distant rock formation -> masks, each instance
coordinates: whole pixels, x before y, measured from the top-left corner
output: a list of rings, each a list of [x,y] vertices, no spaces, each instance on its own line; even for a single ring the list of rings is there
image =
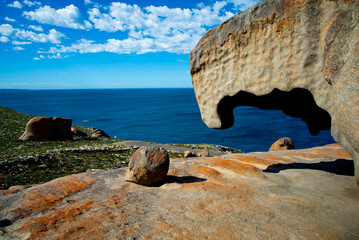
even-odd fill
[[[191,151],[185,151],[184,154],[184,158],[196,157],[196,154]]]
[[[293,141],[289,138],[287,137],[283,137],[285,138],[282,138],[273,143],[270,148],[269,151],[286,150],[290,150],[295,149],[295,145]]]
[[[74,136],[83,137],[87,137],[87,134],[84,132],[74,127],[71,127],[71,131]]]
[[[254,106],[263,109],[280,109],[290,116],[302,118],[307,124],[311,133],[315,135],[321,130],[330,128],[333,137],[350,153],[355,162],[356,180],[359,186],[359,1],[345,0],[332,1],[292,0],[265,0],[238,14],[206,33],[191,53],[190,60],[192,80],[203,121],[211,128],[225,129],[233,126],[233,108],[237,106]]]
[[[209,157],[210,156],[209,151],[206,147],[205,149],[204,149],[198,153],[197,154],[198,157]]]
[[[91,137],[97,138],[102,137],[106,138],[110,138],[111,137],[102,130],[100,129],[93,129]]]
[[[166,150],[162,148],[144,146],[146,147],[140,147],[133,155],[130,160],[127,171],[126,170],[125,180],[143,185],[149,186],[160,182],[164,180],[167,175],[170,163],[168,154]]]
[[[57,118],[38,116],[40,117],[35,117],[28,121],[25,127],[25,131],[19,139],[23,141],[34,141],[55,140],[72,140],[72,133],[71,131],[72,119],[64,118]]]

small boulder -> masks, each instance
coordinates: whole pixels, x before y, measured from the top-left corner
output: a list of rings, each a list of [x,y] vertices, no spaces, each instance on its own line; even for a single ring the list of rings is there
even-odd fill
[[[195,157],[196,156],[195,153],[194,153],[190,151],[185,151],[184,154],[184,158]]]
[[[71,131],[74,136],[83,137],[87,137],[87,134],[84,132],[74,127],[71,127]]]
[[[92,137],[97,138],[102,137],[106,138],[110,138],[111,137],[102,130],[100,129],[94,129],[92,132],[91,138]]]
[[[125,180],[128,181],[147,186],[163,181],[167,175],[170,163],[168,154],[166,150],[162,148],[155,147],[149,146],[141,147],[133,154],[130,160],[128,168],[125,175]]]
[[[296,149],[295,148],[294,142],[290,139],[291,138],[285,137],[283,138],[282,138],[273,143],[270,148],[269,151],[286,150]]]
[[[210,156],[209,152],[210,151],[206,148],[201,151],[202,152],[197,153],[197,156],[200,157],[209,157]]]

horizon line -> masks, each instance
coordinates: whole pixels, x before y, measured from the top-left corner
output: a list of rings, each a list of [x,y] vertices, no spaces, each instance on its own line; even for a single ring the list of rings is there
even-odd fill
[[[34,91],[49,90],[120,90],[143,89],[195,89],[192,87],[127,87],[125,88],[67,88],[51,89],[53,88],[47,89],[35,89],[17,88],[0,88],[0,91],[29,91],[36,90]]]

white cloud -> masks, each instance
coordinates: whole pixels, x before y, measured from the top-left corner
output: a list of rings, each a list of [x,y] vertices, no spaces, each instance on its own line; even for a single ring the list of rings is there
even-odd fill
[[[19,46],[15,46],[17,47],[13,47],[13,50],[17,51],[21,51],[25,49],[24,48]]]
[[[89,0],[84,0],[84,4],[86,5],[95,4],[93,1]]]
[[[11,22],[15,22],[15,19],[12,19],[8,17],[5,17],[4,20]]]
[[[38,34],[31,31],[22,30],[18,30],[15,35],[17,39],[25,40],[33,42],[49,42],[54,43],[56,44],[61,43],[61,38],[65,37],[63,36],[65,35],[60,32],[56,31],[55,29],[51,29],[49,32],[49,34],[39,33]]]
[[[44,6],[37,9],[35,11],[25,12],[22,14],[27,18],[39,22],[39,23],[53,25],[62,27],[66,27],[76,29],[91,29],[92,25],[87,21],[83,19],[80,12],[78,8],[72,4],[64,8],[56,10],[48,6]]]
[[[109,39],[107,43],[97,44],[88,41],[75,44],[68,47],[64,47],[57,50],[62,51],[67,50],[77,52],[91,52],[102,51],[122,53],[139,53],[164,51],[178,53],[189,53],[200,39],[207,32],[208,28],[218,24],[231,17],[233,13],[224,11],[227,2],[223,1],[218,1],[212,6],[205,6],[201,9],[186,9],[150,6],[142,8],[137,5],[133,5],[117,2],[112,3],[106,12],[101,12],[100,8],[93,8],[88,11],[89,17],[95,28],[102,31],[113,32],[120,31],[128,34],[128,38],[120,40],[114,39]]]
[[[96,42],[85,38],[68,45],[59,45],[52,47],[47,51],[38,51],[38,53],[50,53],[55,55],[69,53],[86,53],[109,52],[121,54],[128,54],[130,53],[141,54],[149,52],[167,52],[183,54],[189,53],[208,30],[234,15],[226,9],[234,6],[238,10],[242,10],[257,2],[259,0],[227,0],[217,1],[210,5],[203,3],[198,4],[197,8],[187,9],[175,8],[150,6],[144,7],[118,2],[114,2],[107,6],[100,7],[91,0],[84,0],[84,4],[87,5],[93,4],[92,8],[88,10],[89,18],[94,28],[98,30],[112,33],[117,32],[121,32],[121,34],[113,34],[113,37],[103,42]],[[87,29],[93,27],[90,23],[83,20],[79,11],[74,5],[70,5],[64,8],[56,10],[46,6],[40,8],[32,12],[25,12],[24,15],[28,18],[43,23],[50,24],[78,29]],[[115,36],[121,36],[121,39],[115,39]]]
[[[62,55],[59,53],[55,54],[57,55],[48,55],[47,58],[50,59],[55,59],[66,58],[69,56],[67,55]]]
[[[233,3],[237,11],[243,11],[259,2],[261,1],[259,0],[227,0],[228,3]]]
[[[23,3],[28,6],[30,7],[36,5],[41,5],[41,2],[34,1],[24,0]]]
[[[5,36],[1,36],[0,38],[0,42],[3,42],[4,43],[9,41],[10,40],[6,37]]]
[[[15,1],[11,4],[6,5],[9,7],[17,8],[21,9],[23,7],[21,3],[19,1]]]
[[[36,57],[32,58],[35,60],[48,59],[57,59],[66,58],[70,56],[68,55],[62,55],[59,53],[51,55],[43,56],[45,55],[42,55],[38,56],[40,57]]]
[[[32,44],[32,42],[21,41],[13,40],[12,43],[14,45],[25,45]]]
[[[54,29],[51,29],[48,34],[42,33],[36,33],[32,31],[22,30],[23,29],[14,28],[9,24],[3,24],[1,25],[0,26],[0,34],[4,35],[5,36],[10,37],[15,41],[20,42],[19,40],[25,41],[36,42],[50,42],[56,44],[62,43],[61,42],[61,38],[65,37],[65,35],[58,31]]]
[[[43,30],[42,26],[29,25],[28,27],[31,29],[33,29],[33,30],[42,32]]]
[[[8,36],[12,34],[15,30],[12,26],[13,25],[7,24],[3,24],[1,25],[0,26],[0,34],[5,35],[3,36]]]

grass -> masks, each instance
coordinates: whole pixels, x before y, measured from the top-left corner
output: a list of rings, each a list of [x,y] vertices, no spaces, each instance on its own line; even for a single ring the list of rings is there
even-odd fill
[[[108,170],[127,166],[130,158],[137,148],[125,146],[120,143],[124,140],[105,138],[76,137],[71,141],[21,141],[17,139],[24,133],[26,123],[34,116],[20,113],[4,107],[0,107],[0,189],[5,189],[15,185],[31,185],[46,182],[59,177],[79,173],[93,169],[103,169]],[[168,144],[168,145],[185,147],[192,149],[203,149],[205,148],[217,151],[223,151],[235,153],[241,153],[240,150],[214,145],[204,144]],[[93,128],[87,127],[73,126],[86,133],[89,137]],[[175,153],[168,151],[170,159],[183,158],[183,154],[179,153]]]
[[[35,184],[45,182],[60,177],[72,174],[83,172],[90,169],[113,169],[127,166],[130,158],[136,149],[125,147],[120,144],[122,140],[116,139],[100,138],[80,137],[76,138],[72,141],[21,141],[17,140],[24,131],[26,124],[33,116],[20,113],[4,107],[0,107],[0,188],[5,189],[11,186],[16,185]],[[74,126],[90,135],[92,129],[87,127]]]

